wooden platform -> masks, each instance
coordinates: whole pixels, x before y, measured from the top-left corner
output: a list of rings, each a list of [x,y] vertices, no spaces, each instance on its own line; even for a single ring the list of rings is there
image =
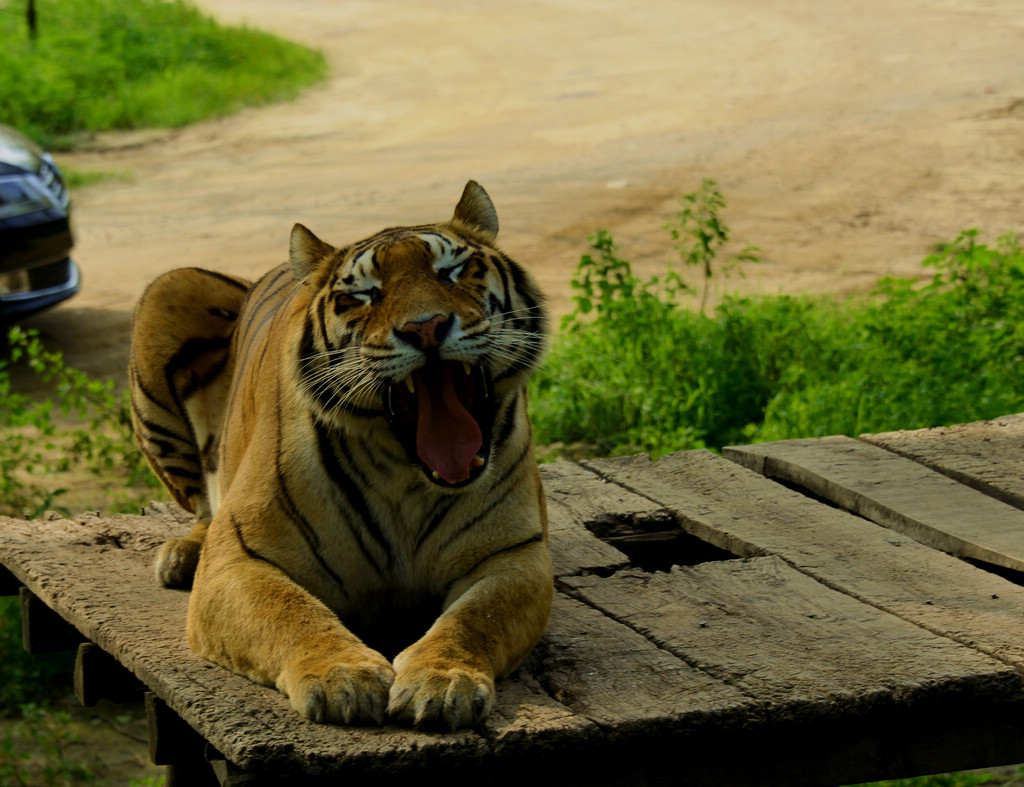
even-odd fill
[[[30,522],[0,520],[0,561],[27,590],[26,606],[38,599],[75,627],[70,633],[39,625],[29,636],[58,632],[57,647],[84,637],[77,679],[82,696],[133,691],[137,678],[149,692],[158,761],[184,764],[212,758],[218,780],[227,784],[361,783],[388,784],[413,777],[495,784],[564,782],[565,771],[594,784],[832,785],[1024,761],[1024,416],[921,432],[793,441],[671,455],[653,463],[644,457],[545,466],[558,590],[548,633],[525,666],[498,686],[499,704],[484,726],[457,734],[423,734],[393,727],[352,729],[308,723],[291,711],[284,697],[200,660],[183,639],[187,594],[157,587],[150,568],[155,546],[186,527],[172,510],[158,506],[143,516],[86,517]]]

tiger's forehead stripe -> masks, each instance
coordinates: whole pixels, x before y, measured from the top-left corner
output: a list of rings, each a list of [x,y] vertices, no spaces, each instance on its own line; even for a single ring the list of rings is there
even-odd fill
[[[378,277],[373,272],[377,267],[375,260],[376,246],[370,246],[357,253],[355,257],[340,266],[331,283],[331,290],[343,291],[354,284],[373,286],[379,286],[381,283]]]
[[[457,244],[448,236],[433,232],[431,233],[421,233],[416,236],[431,248],[434,258],[434,269],[441,269],[464,262],[477,250],[476,245],[463,240]]]
[[[377,247],[374,246],[358,254],[352,261],[352,270],[356,276],[364,279],[371,277],[371,271],[376,267],[375,260]]]
[[[480,248],[477,244],[461,239],[456,239],[436,231],[427,231],[404,235],[405,239],[414,238],[424,244],[430,251],[433,258],[433,268],[438,271],[468,261]],[[377,261],[377,253],[380,249],[397,241],[403,239],[403,235],[387,235],[375,239],[356,253],[343,268],[348,273],[336,277],[333,284],[333,289],[341,289],[358,281],[362,283],[369,282],[379,285],[379,265]]]

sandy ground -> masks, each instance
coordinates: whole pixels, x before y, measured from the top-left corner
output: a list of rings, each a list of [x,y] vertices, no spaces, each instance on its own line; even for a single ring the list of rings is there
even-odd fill
[[[130,171],[131,179],[85,189],[76,196],[77,256],[85,275],[82,294],[32,322],[74,363],[96,373],[120,373],[126,358],[128,312],[147,281],[165,269],[196,264],[253,278],[285,258],[289,229],[297,220],[339,245],[390,225],[448,218],[466,180],[475,177],[489,190],[502,220],[502,246],[539,276],[557,314],[569,308],[569,278],[593,230],[606,227],[642,272],[660,271],[671,255],[671,241],[661,227],[705,177],[716,179],[729,204],[724,215],[738,244],[757,244],[764,261],[728,286],[764,293],[866,291],[883,274],[913,275],[933,245],[975,225],[996,234],[1024,225],[1024,17],[1016,0],[853,0],[846,2],[735,0],[521,0],[517,2],[382,0],[200,0],[200,6],[225,22],[251,24],[322,49],[332,65],[331,80],[292,103],[265,108],[180,131],[103,139],[96,150],[62,157],[72,167]]]

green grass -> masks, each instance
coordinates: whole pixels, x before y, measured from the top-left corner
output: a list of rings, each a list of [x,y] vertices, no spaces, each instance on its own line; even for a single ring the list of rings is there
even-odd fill
[[[24,0],[7,0],[0,7],[0,93],[3,97],[4,121],[50,148],[66,147],[85,134],[101,131],[183,126],[208,117],[226,115],[247,106],[290,98],[327,75],[327,66],[323,54],[250,28],[221,26],[182,0],[37,0],[38,33],[33,41],[28,34]]]
[[[61,163],[60,168],[68,189],[73,193],[81,189],[103,183],[118,182],[128,182],[132,180],[133,176],[129,170],[88,170],[71,167]]]

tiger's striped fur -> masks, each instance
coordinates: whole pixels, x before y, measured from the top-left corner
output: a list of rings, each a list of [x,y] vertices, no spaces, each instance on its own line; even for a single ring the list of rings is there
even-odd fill
[[[509,673],[533,647],[546,625],[552,591],[544,497],[534,457],[524,386],[542,354],[547,324],[541,296],[529,273],[494,247],[498,219],[487,193],[471,180],[448,223],[390,229],[338,250],[297,224],[292,234],[291,262],[274,269],[255,284],[197,269],[174,270],[151,283],[135,311],[130,372],[133,415],[141,447],[176,500],[197,516],[192,533],[163,545],[157,560],[158,579],[169,586],[192,585],[188,622],[189,643],[203,656],[286,693],[293,707],[315,721],[380,724],[386,714],[400,723],[455,729],[480,722],[494,702],[494,677]]]

